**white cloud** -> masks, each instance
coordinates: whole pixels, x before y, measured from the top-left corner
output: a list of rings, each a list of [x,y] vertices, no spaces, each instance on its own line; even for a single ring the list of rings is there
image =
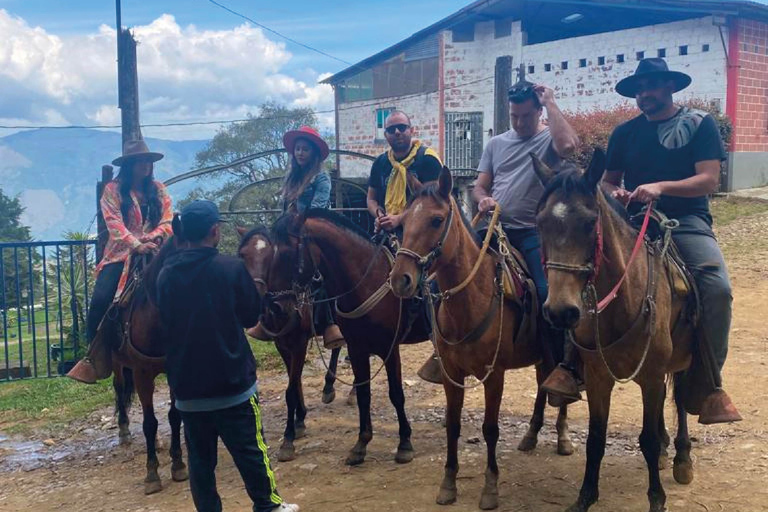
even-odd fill
[[[169,121],[174,122],[238,118],[249,112],[256,113],[258,105],[267,100],[324,110],[334,106],[331,86],[312,83],[312,79],[322,76],[312,70],[310,76],[303,72],[300,81],[282,71],[293,57],[284,44],[268,39],[259,28],[243,25],[227,30],[202,30],[193,25],[181,27],[172,15],[165,14],[146,25],[133,28],[138,43],[139,91],[142,122],[149,123]],[[116,31],[105,24],[90,34],[60,36],[30,25],[0,8],[0,90],[0,124],[17,124],[19,119],[25,124],[119,124],[120,114],[117,108],[116,49]],[[192,130],[186,138],[212,133],[216,127]],[[163,136],[162,130],[155,129],[152,135]]]
[[[29,226],[33,226],[37,232],[44,231],[55,226],[64,220],[66,212],[65,205],[54,190],[48,189],[29,189],[22,192],[20,196],[20,202],[25,209],[20,218],[21,224]]]
[[[2,178],[2,182],[9,182],[15,179],[19,176],[22,169],[30,167],[32,164],[28,158],[7,146],[0,146],[0,178]]]

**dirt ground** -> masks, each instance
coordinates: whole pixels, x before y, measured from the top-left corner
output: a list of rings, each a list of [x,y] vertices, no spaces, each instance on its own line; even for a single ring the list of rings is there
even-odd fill
[[[306,511],[476,511],[483,482],[485,451],[481,430],[483,403],[481,390],[467,392],[460,452],[459,497],[456,506],[438,507],[435,500],[445,458],[445,436],[440,424],[444,401],[442,388],[419,381],[415,371],[431,350],[427,344],[404,348],[404,377],[416,459],[408,465],[397,465],[393,459],[397,441],[397,423],[387,396],[386,381],[381,378],[373,382],[373,417],[375,433],[364,465],[350,469],[343,462],[357,435],[357,411],[345,403],[346,388],[337,384],[337,400],[328,406],[321,403],[322,367],[314,351],[305,374],[305,393],[309,409],[307,436],[297,442],[297,460],[279,464],[273,456],[280,493]],[[768,417],[768,332],[765,321],[768,310],[768,215],[763,214],[735,222],[719,233],[727,255],[735,291],[734,320],[725,383],[745,420],[735,425],[704,427],[691,421],[696,476],[693,483],[685,487],[675,483],[670,468],[662,473],[670,511],[749,512],[768,510],[768,435],[765,422]],[[116,446],[117,432],[109,408],[98,412],[52,436],[20,440],[0,438],[0,511],[188,511],[193,509],[188,484],[170,481],[167,420],[161,418],[161,474],[165,490],[152,496],[143,495],[144,449],[140,415],[136,407],[132,416],[133,445],[127,448]],[[587,411],[585,402],[572,407],[570,423],[576,451],[570,458],[555,455],[554,412],[551,408],[537,449],[527,454],[515,449],[525,430],[535,394],[534,371],[530,369],[508,372],[501,419],[499,511],[561,511],[576,498],[584,469]],[[602,466],[600,502],[591,509],[597,512],[647,511],[646,490],[647,474],[637,441],[641,424],[640,394],[636,385],[618,386],[614,392],[607,453]],[[266,432],[274,453],[279,444],[285,415],[282,397],[286,379],[280,372],[259,374]],[[226,511],[246,511],[251,509],[238,474],[225,450],[221,451],[217,480]],[[160,414],[167,412],[167,389],[159,390]],[[667,406],[668,425],[674,428],[672,403]]]

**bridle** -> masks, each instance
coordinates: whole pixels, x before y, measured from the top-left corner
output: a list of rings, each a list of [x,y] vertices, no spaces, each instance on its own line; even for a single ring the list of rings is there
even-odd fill
[[[421,255],[407,248],[402,247],[398,249],[396,256],[402,255],[414,259],[420,270],[422,281],[425,277],[427,272],[434,262],[442,253],[443,247],[449,233],[452,223],[454,213],[453,202],[449,200],[449,209],[448,216],[446,217],[444,226],[440,236],[435,246],[424,256]]]

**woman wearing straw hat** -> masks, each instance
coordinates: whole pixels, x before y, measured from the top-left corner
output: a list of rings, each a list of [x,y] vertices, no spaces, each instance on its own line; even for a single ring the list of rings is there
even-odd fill
[[[286,132],[283,137],[283,145],[291,156],[291,167],[286,176],[282,191],[282,211],[286,212],[293,209],[301,213],[313,208],[330,208],[331,179],[327,172],[323,170],[322,165],[330,153],[329,147],[316,130],[307,126],[303,126],[298,129]],[[319,332],[323,332],[324,347],[331,349],[343,346],[345,342],[340,330],[335,323],[328,302],[322,302],[315,307],[314,318]],[[250,336],[262,340],[270,338],[260,325],[248,330]],[[322,291],[317,297],[323,297]]]
[[[100,324],[111,303],[119,298],[128,280],[131,257],[136,254],[147,254],[155,252],[161,243],[171,235],[172,203],[164,185],[153,177],[153,163],[163,158],[163,154],[150,151],[143,140],[125,141],[122,156],[112,161],[113,165],[121,167],[117,177],[105,186],[100,202],[101,209],[109,234],[102,258],[96,268],[96,278],[87,319],[87,337],[90,355],[93,350],[92,345]],[[71,378],[88,383],[94,383],[99,376],[109,372],[110,368],[96,368],[90,357],[86,356],[68,374]]]

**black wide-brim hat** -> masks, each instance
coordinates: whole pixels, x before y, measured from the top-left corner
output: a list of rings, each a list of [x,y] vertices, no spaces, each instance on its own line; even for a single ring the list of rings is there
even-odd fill
[[[149,151],[148,147],[144,140],[129,140],[124,143],[123,150],[123,155],[113,160],[112,164],[116,166],[122,166],[126,163],[133,161],[140,160],[144,161],[155,162],[163,158],[163,154]]]
[[[693,79],[687,74],[677,71],[670,71],[665,60],[661,58],[648,58],[641,60],[634,74],[618,82],[615,88],[616,92],[625,97],[632,98],[636,98],[637,84],[640,79],[652,77],[658,77],[667,80],[672,80],[675,84],[675,92],[682,90],[689,86]]]

